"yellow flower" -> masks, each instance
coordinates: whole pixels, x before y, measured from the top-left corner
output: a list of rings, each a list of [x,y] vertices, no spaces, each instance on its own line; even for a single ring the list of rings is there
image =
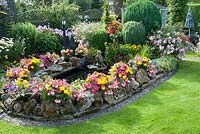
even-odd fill
[[[64,94],[70,95],[70,91],[68,90],[64,90]]]
[[[147,65],[145,62],[144,66],[146,67]]]
[[[27,80],[23,80],[23,85],[27,85],[28,83],[28,81]]]
[[[104,90],[106,89],[105,86],[101,86],[101,89]]]
[[[120,74],[117,75],[121,78],[123,76]]]
[[[134,72],[130,70],[130,74],[132,75],[133,73]]]
[[[136,63],[139,65],[141,65],[143,63],[140,61]]]
[[[11,77],[12,77],[12,74],[10,72],[6,72],[6,76]]]
[[[22,79],[18,78],[15,83],[16,83],[17,86],[20,86],[21,84],[21,80]]]
[[[61,92],[62,91],[65,90],[65,87],[60,87]]]
[[[26,89],[30,86],[27,84],[23,86],[25,87],[24,88]]]
[[[125,80],[127,77],[128,76],[125,76],[121,77]]]
[[[31,69],[34,69],[34,66],[31,66]]]
[[[45,86],[46,90],[49,90],[49,87],[52,85],[50,84],[46,84]]]
[[[128,73],[129,71],[129,69],[127,69],[126,68],[125,73]]]

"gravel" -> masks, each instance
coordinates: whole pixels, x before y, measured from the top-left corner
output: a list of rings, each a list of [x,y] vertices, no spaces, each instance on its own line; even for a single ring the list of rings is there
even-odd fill
[[[29,119],[17,118],[10,116],[9,116],[0,109],[0,120],[2,120],[16,125],[25,126],[32,126],[36,127],[38,126],[53,127],[65,125],[70,125],[79,123],[84,122],[84,121],[93,119],[102,115],[104,115],[115,111],[127,105],[132,102],[133,102],[146,94],[162,83],[170,78],[176,71],[174,71],[167,74],[163,77],[158,80],[151,85],[148,86],[143,90],[133,95],[127,99],[115,105],[109,107],[105,109],[103,109],[95,113],[90,113],[92,114],[85,115],[81,117],[72,119],[73,120],[62,120],[44,121],[34,121]]]

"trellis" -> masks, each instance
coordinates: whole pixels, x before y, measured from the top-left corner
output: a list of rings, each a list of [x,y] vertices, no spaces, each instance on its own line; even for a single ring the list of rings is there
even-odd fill
[[[13,0],[7,0],[8,7],[7,8],[5,11],[5,13],[1,13],[0,18],[0,38],[5,36],[9,36],[9,30],[11,23],[14,23],[15,21],[15,16],[16,12],[15,5],[15,1]]]

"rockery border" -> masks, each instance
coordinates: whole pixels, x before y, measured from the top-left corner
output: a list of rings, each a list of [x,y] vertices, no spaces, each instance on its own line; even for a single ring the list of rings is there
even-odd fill
[[[158,77],[157,75],[157,79],[154,79],[143,85],[139,88],[138,88],[136,93],[126,99],[122,101],[117,104],[106,107],[97,110],[99,111],[87,114],[82,114],[81,117],[70,119],[72,120],[60,120],[42,121],[38,121],[29,119],[21,118],[17,118],[9,115],[3,112],[4,111],[0,109],[0,120],[2,120],[16,125],[27,126],[31,126],[40,127],[38,126],[52,127],[64,125],[71,125],[83,122],[87,120],[90,120],[100,116],[103,115],[113,112],[127,105],[132,102],[133,102],[146,94],[162,83],[170,78],[176,73],[177,69],[174,70],[170,72],[161,74]]]

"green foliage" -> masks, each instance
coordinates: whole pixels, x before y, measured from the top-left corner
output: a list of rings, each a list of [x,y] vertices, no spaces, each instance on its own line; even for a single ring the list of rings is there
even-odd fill
[[[11,29],[12,37],[16,40],[20,40],[18,41],[24,40],[25,42],[25,56],[32,55],[30,54],[37,53],[54,52],[59,52],[62,48],[62,46],[60,38],[56,35],[46,31],[47,32],[43,31],[45,32],[36,31],[36,27],[33,25],[29,23],[17,23],[12,26],[12,31]]]
[[[91,9],[91,8],[93,1],[94,0],[73,0],[73,1],[75,4],[80,6],[80,10],[83,11],[90,9]]]
[[[18,41],[20,40],[15,40],[13,46],[10,50],[8,54],[8,61],[12,62],[18,60],[24,56],[23,53],[24,53],[23,50],[24,52],[25,42],[22,40]]]
[[[200,14],[200,9],[199,11],[200,7],[200,4],[190,4],[187,6],[191,7],[192,11],[193,18],[195,30],[199,31],[200,33],[200,18],[199,20]]]
[[[185,13],[187,6],[187,0],[168,0],[169,14],[169,23],[170,25],[174,25],[178,23],[181,23],[183,26],[186,16],[186,11]]]
[[[174,69],[175,67],[176,69],[177,63],[177,59],[173,56],[164,56],[160,57],[159,59],[157,59],[156,63],[158,66],[160,68],[167,72],[168,72]]]
[[[82,21],[86,21],[86,20],[87,19],[87,21],[91,22],[95,22],[93,21],[97,22],[95,21],[100,21],[102,16],[103,10],[101,9],[91,9],[87,10],[83,12],[82,11],[82,15],[84,15],[84,19],[83,17]],[[90,17],[85,18],[87,17],[85,16],[89,16]]]
[[[151,57],[151,49],[149,45],[143,45],[142,49],[139,54],[141,58],[142,57]]]
[[[66,26],[69,27],[70,27],[75,24],[79,22],[79,20],[76,15],[78,14],[78,10],[79,10],[78,6],[73,4],[69,5],[57,4],[52,7],[54,8],[49,7],[46,13],[47,13],[48,17],[47,19],[50,21],[50,26],[53,28],[60,28],[60,29],[62,28],[61,21],[62,17],[65,16],[66,18]]]
[[[103,4],[103,0],[93,0],[91,7],[93,9],[98,9],[102,8]]]
[[[147,34],[151,33],[153,29],[153,31],[158,30],[161,26],[161,16],[159,11],[155,5],[151,1],[147,0],[140,0],[136,2],[127,7],[127,8],[124,14],[123,21],[125,23],[129,21],[133,21],[142,22],[144,24]]]
[[[89,62],[94,63],[95,57],[97,54],[97,49],[92,47],[90,47],[88,51],[87,58],[91,61]]]
[[[144,25],[141,23],[133,21],[128,21],[130,22],[125,23],[122,30],[123,37],[124,43],[137,44],[144,44],[146,39],[146,31]]]
[[[95,23],[94,22],[89,24],[83,23],[82,23],[78,25],[74,26],[74,28],[73,28],[76,34],[75,37],[76,41],[84,40],[85,42],[89,42],[89,44],[90,46],[100,50],[103,52],[105,51],[105,47],[104,43],[109,41],[109,35],[108,35],[106,30],[105,29],[105,24],[99,22]]]
[[[12,25],[11,32],[12,37],[17,40],[20,40],[25,39],[25,45],[26,43],[25,48],[26,48],[25,50],[25,54],[27,55],[32,54],[32,53],[34,49],[33,47],[35,43],[36,27],[33,25],[29,23],[19,23]]]
[[[102,51],[103,53],[105,50],[105,42],[108,42],[109,38],[109,36],[104,29],[99,29],[96,31],[91,33],[91,35],[87,37],[88,41],[90,45],[90,46]]]
[[[110,66],[114,64],[114,63],[121,62],[119,61],[127,62],[131,59],[134,58],[135,55],[139,52],[140,52],[140,51],[142,47],[141,45],[136,45],[124,44],[126,45],[122,44],[118,45],[114,44],[106,44],[105,57],[105,58],[107,65],[111,65]]]
[[[34,53],[39,53],[54,52],[59,53],[60,51],[63,47],[62,43],[58,36],[47,31],[43,31],[41,32],[42,31],[36,33],[36,37],[35,46],[33,46]]]
[[[167,0],[151,0],[151,1],[161,5],[166,6],[167,4]],[[138,1],[139,0],[123,0],[126,2],[124,2],[126,6],[130,5],[131,4]]]
[[[51,27],[53,28],[57,28],[61,29],[62,27],[61,21],[63,16],[67,17],[66,22],[66,26],[69,27],[70,27],[75,24],[79,22],[80,21],[77,17],[78,12],[79,8],[77,5],[72,4],[68,5],[62,4],[55,4],[51,6],[45,6],[43,7],[41,6],[30,10],[17,12],[17,22],[29,22],[37,24],[39,22],[49,22]]]
[[[101,19],[101,21],[108,25],[108,24],[112,22],[112,17],[110,16],[110,12],[109,1],[107,0],[105,0],[103,8],[104,9],[104,13]],[[107,30],[107,25],[106,28]]]
[[[9,38],[7,38],[3,37],[2,39],[1,37],[0,44],[0,60],[1,64],[4,64],[6,60],[6,63],[12,62],[21,58],[23,50],[25,43],[22,41],[17,40],[13,41],[13,39]]]

